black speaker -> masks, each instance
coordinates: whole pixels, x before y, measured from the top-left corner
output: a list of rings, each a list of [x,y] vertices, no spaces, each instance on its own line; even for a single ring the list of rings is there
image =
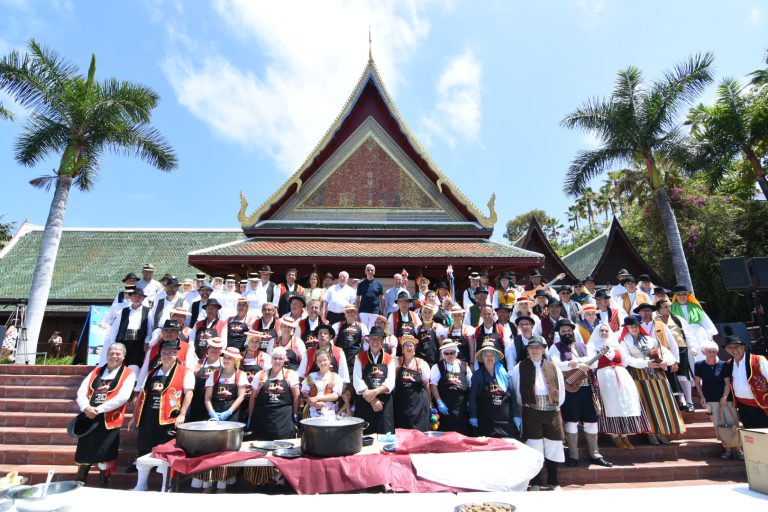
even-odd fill
[[[738,257],[736,258],[725,258],[720,260],[721,273],[726,290],[731,291],[743,291],[752,289],[753,285],[749,270],[748,269],[745,257]]]
[[[757,257],[749,259],[747,263],[750,270],[753,283],[753,286],[759,290],[768,290],[768,257]]]
[[[721,347],[720,354],[721,358],[726,359],[730,357],[724,349],[723,341],[725,336],[731,335],[735,335],[746,342],[748,348],[751,346],[752,342],[749,332],[745,323],[743,322],[738,322],[734,323],[721,323],[715,324],[718,331],[718,334],[713,337],[714,341]]]

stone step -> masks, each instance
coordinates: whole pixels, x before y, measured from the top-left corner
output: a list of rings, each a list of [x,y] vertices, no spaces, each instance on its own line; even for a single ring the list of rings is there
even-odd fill
[[[54,413],[59,413],[68,412],[77,414],[79,411],[76,401],[72,398],[66,399],[24,398],[5,398],[0,400],[0,412],[18,412],[41,413],[47,412]]]
[[[670,461],[681,459],[705,460],[716,459],[722,454],[723,449],[719,441],[715,438],[674,441],[669,445],[653,446],[647,443],[647,440],[638,436],[634,436],[638,439],[630,438],[631,442],[636,446],[634,450],[619,449],[612,444],[600,444],[600,452],[605,459],[617,465],[634,462]],[[580,458],[584,463],[587,458],[585,442],[579,442]]]
[[[674,461],[641,462],[610,468],[592,465],[585,467],[570,468],[562,467],[558,475],[562,485],[629,482],[648,482],[704,479],[746,481],[746,469],[743,461],[717,459],[704,461],[700,460],[679,459]]]
[[[707,414],[704,409],[697,409],[692,413],[686,412],[682,412],[682,416],[685,423],[707,422],[711,421],[711,416]]]
[[[10,374],[0,374],[0,386],[38,386],[42,384],[49,386],[64,386],[71,387],[75,392],[85,377],[78,375],[35,375],[26,374],[22,375]]]
[[[0,427],[0,444],[5,446],[17,444],[36,445],[77,445],[77,439],[69,436],[65,428],[37,427]],[[120,437],[121,445],[127,448],[136,445],[136,429],[128,431],[123,427]]]
[[[659,481],[655,482],[622,482],[606,483],[584,484],[574,484],[563,486],[563,489],[569,491],[576,490],[622,489],[643,488],[675,487],[682,486],[688,487],[693,486],[718,485],[734,485],[744,482],[741,480],[719,479],[698,479],[694,480]]]
[[[34,399],[38,398],[45,399],[74,399],[76,395],[76,389],[68,386],[46,386],[22,385],[16,386],[0,385],[0,398],[19,398]]]
[[[0,375],[79,375],[84,377],[94,368],[93,366],[77,365],[26,365],[2,364],[0,367]]]
[[[63,413],[11,412],[4,412],[0,417],[0,427],[42,427],[66,429],[70,420],[77,414],[67,412]],[[131,418],[132,414],[126,414],[126,423]]]
[[[0,464],[20,466],[30,465],[74,465],[75,445],[45,445],[23,444],[15,444],[11,445],[4,445],[0,451]],[[126,443],[121,449],[118,458],[118,464],[123,468],[135,460],[137,452],[135,443]]]

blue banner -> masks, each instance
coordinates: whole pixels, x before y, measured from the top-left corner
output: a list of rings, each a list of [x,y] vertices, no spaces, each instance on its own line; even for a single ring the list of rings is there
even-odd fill
[[[97,365],[101,356],[101,351],[110,328],[106,321],[106,317],[110,311],[110,306],[91,306],[88,318],[88,325],[89,333],[87,365]]]

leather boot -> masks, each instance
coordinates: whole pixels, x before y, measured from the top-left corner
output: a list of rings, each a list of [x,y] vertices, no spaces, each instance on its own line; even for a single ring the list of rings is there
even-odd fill
[[[566,433],[568,448],[569,456],[566,462],[566,467],[577,467],[579,461],[578,438],[578,433]]]
[[[91,468],[91,464],[82,464],[78,466],[76,477],[75,480],[82,482],[83,484],[87,484],[87,480],[88,474]]]
[[[604,459],[600,453],[598,447],[598,434],[585,433],[586,442],[587,442],[589,456],[592,463],[597,464],[601,466],[608,467],[612,467],[613,464]]]

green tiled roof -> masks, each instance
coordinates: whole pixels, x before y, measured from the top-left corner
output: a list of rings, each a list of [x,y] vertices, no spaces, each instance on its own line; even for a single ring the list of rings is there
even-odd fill
[[[599,261],[603,253],[610,234],[607,229],[602,234],[566,255],[562,257],[562,261],[572,272],[577,278],[582,279],[586,277],[592,273]]]
[[[65,229],[62,235],[49,298],[55,300],[111,300],[122,287],[121,281],[128,272],[134,272],[140,276],[142,264],[151,263],[155,266],[156,279],[168,272],[180,278],[193,277],[195,270],[187,264],[188,252],[243,239],[245,235],[239,230],[175,230],[131,229],[105,230],[87,229]],[[24,298],[28,296],[38,255],[42,231],[36,227],[27,232],[22,231],[17,240],[12,240],[10,248],[0,260],[0,299]]]
[[[433,224],[395,223],[331,223],[319,221],[315,222],[290,222],[271,221],[264,222],[252,229],[257,230],[268,230],[305,229],[314,230],[318,229],[329,230],[341,230],[374,231],[388,230],[397,231],[405,230],[410,231],[418,230],[447,232],[448,231],[483,231],[476,224],[468,223],[437,223]]]

